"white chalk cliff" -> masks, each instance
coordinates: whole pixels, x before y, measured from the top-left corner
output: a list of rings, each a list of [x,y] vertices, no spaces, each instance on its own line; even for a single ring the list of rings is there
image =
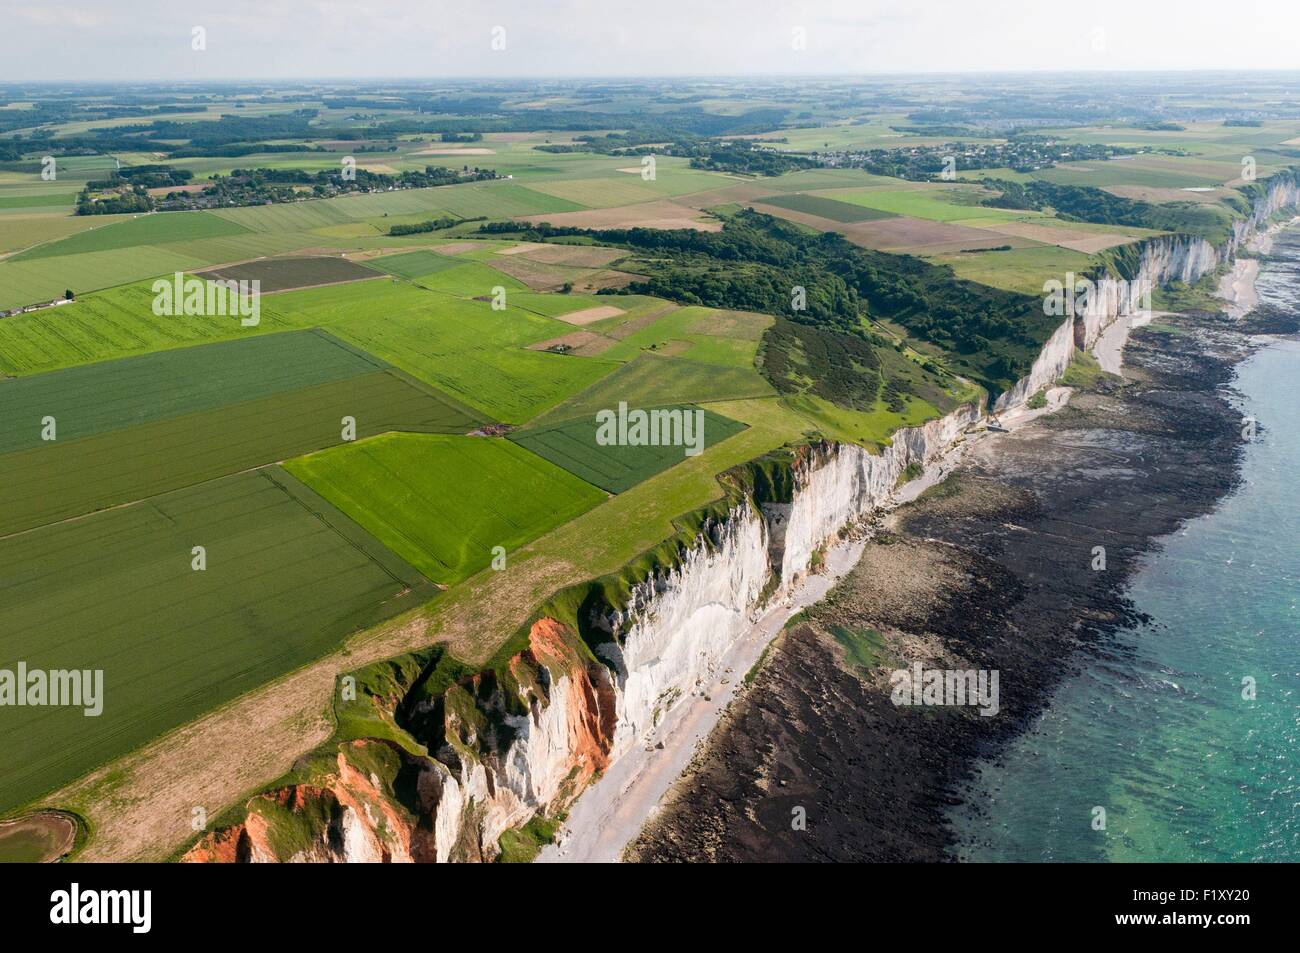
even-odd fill
[[[635,585],[625,605],[607,610],[595,623],[610,638],[594,647],[598,663],[585,656],[568,627],[544,618],[532,626],[526,662],[542,675],[537,683],[521,678],[516,690],[527,714],[506,717],[513,737],[503,750],[480,756],[462,753],[455,764],[383,750],[416,774],[417,803],[407,797],[397,809],[393,781],[350,768],[350,751],[388,743],[367,740],[340,745],[338,780],[326,788],[300,786],[258,796],[282,810],[324,799],[330,819],[313,840],[287,856],[275,847],[260,814],[203,840],[186,857],[196,860],[332,860],[337,861],[491,859],[500,835],[538,813],[564,809],[601,770],[647,735],[675,703],[712,678],[726,650],[773,600],[781,600],[812,564],[816,553],[887,500],[908,464],[928,464],[983,414],[983,408],[965,405],[945,417],[895,433],[892,444],[876,455],[856,445],[819,444],[805,449],[793,462],[793,488],[787,501],[739,500],[723,517],[709,521],[671,566]],[[1249,217],[1239,222],[1228,245],[1217,249],[1204,239],[1175,235],[1142,241],[1130,283],[1109,286],[1078,314],[1069,315],[1045,343],[1029,374],[995,402],[999,412],[1021,406],[1036,392],[1060,379],[1078,348],[1091,349],[1111,322],[1142,307],[1136,293],[1141,283],[1194,282],[1231,257],[1277,210],[1300,203],[1300,188],[1280,180],[1267,189]],[[481,728],[448,702],[446,728],[467,751],[479,744]]]

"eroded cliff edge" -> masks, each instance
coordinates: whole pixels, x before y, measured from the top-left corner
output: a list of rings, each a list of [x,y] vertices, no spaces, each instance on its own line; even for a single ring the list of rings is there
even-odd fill
[[[759,609],[783,598],[824,547],[885,502],[910,464],[928,464],[982,416],[982,407],[964,406],[943,418],[895,433],[892,445],[875,455],[858,446],[817,443],[776,452],[722,474],[723,499],[678,521],[680,533],[617,574],[557,593],[486,666],[468,668],[437,646],[368,667],[340,678],[334,699],[339,732],[276,785],[222,818],[183,855],[188,861],[475,861],[525,857],[550,833],[550,825],[600,772],[654,727],[674,704],[712,672],[728,646],[750,625]],[[1194,281],[1224,264],[1273,214],[1300,201],[1295,175],[1287,173],[1260,184],[1228,244],[1219,248],[1191,236],[1165,236],[1124,247],[1094,277],[1124,278],[1078,314],[1068,315],[1046,343],[1028,375],[994,403],[999,412],[1016,409],[1063,374],[1078,349],[1090,349],[1109,325],[1142,305],[1126,288]]]

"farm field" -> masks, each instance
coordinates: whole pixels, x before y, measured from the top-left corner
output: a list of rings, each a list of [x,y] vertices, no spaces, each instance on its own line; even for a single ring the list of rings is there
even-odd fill
[[[475,417],[392,369],[253,400],[73,441],[62,441],[0,456],[0,504],[0,534],[12,533],[139,499],[342,442],[342,417],[355,417],[358,438],[394,430],[464,433],[476,426]]]
[[[316,286],[378,278],[382,276],[371,269],[342,257],[272,258],[212,269],[202,273],[202,277],[211,280],[246,281],[259,281],[262,293],[270,293]]]
[[[102,669],[103,714],[87,718],[79,707],[11,708],[0,722],[0,811],[21,804],[242,693],[330,650],[351,632],[428,598],[433,590],[419,574],[286,474],[265,470],[237,475],[80,520],[0,540],[0,612],[7,622],[0,632],[0,666],[11,670],[20,659],[31,669]],[[206,547],[206,570],[192,570],[192,546]]]
[[[408,279],[413,280],[438,271],[456,266],[458,260],[430,250],[418,250],[368,259],[368,264],[389,274]]]
[[[88,217],[77,217],[66,214],[30,214],[33,210],[22,209],[0,213],[0,255],[5,255],[48,242],[52,242],[74,234],[110,224],[116,216],[99,216],[110,220],[98,222]]]
[[[721,223],[683,201],[667,200],[644,201],[627,205],[551,214],[517,216],[521,220],[549,223],[556,226],[587,228],[631,228],[635,227],[667,229],[688,227],[708,231],[720,231]]]
[[[814,194],[797,192],[767,196],[756,199],[756,203],[805,213],[838,222],[849,223],[891,217],[896,213]]]
[[[658,354],[753,372],[758,347],[764,331],[774,322],[771,316],[746,312],[724,311],[696,306],[672,310],[641,326],[633,327],[631,322],[626,322],[613,332],[620,340],[602,355],[611,359],[631,360],[650,349]]]
[[[40,417],[28,429],[20,416],[5,426],[5,453],[0,455],[0,534],[9,534],[162,493],[342,442],[343,417],[353,417],[359,438],[397,429],[463,434],[482,423],[483,418],[394,369],[311,332],[297,332],[76,368],[77,388],[64,391],[47,383],[71,371],[0,383],[0,389],[33,385],[24,399],[68,404],[59,425],[69,430],[50,443],[40,440]],[[173,380],[169,397],[136,395],[141,372],[167,371],[170,359],[179,357],[184,368],[219,368],[224,361],[250,373],[206,378],[200,383],[185,375]],[[309,375],[313,356],[330,355],[330,346],[353,360]],[[84,404],[87,393],[119,394],[118,400]],[[260,364],[261,377],[250,374]],[[211,348],[218,356],[199,353]]]
[[[17,256],[0,261],[0,309],[58,298],[69,287],[78,295],[176,272],[192,272],[218,264],[292,252],[323,244],[322,238],[308,233],[274,233],[212,238],[158,245],[145,245],[72,254],[53,254],[20,260]],[[33,252],[56,247],[60,242],[36,247]],[[80,235],[93,235],[101,229],[95,229]]]
[[[492,297],[495,288],[501,287],[509,291],[524,291],[529,287],[523,282],[491,266],[475,261],[457,261],[453,259],[454,267],[432,271],[421,276],[416,282],[421,288],[468,299]]]
[[[151,312],[155,295],[149,282],[140,282],[81,296],[74,302],[59,307],[10,317],[0,322],[0,372],[11,375],[29,374],[145,353],[288,329],[294,326],[278,317],[271,306],[263,305],[258,326],[243,328],[238,319],[226,316],[157,317]]]
[[[1009,78],[677,80],[321,83],[134,91],[120,104],[111,89],[23,90],[0,108],[1,144],[15,160],[0,159],[0,310],[76,292],[74,303],[0,320],[0,614],[0,667],[13,663],[8,623],[52,665],[65,649],[104,664],[111,706],[102,719],[28,720],[14,737],[0,732],[0,762],[22,762],[15,793],[0,779],[0,811],[67,783],[46,802],[84,815],[92,835],[77,859],[166,858],[181,844],[190,799],[222,811],[274,779],[321,740],[338,673],[439,642],[470,665],[490,660],[556,590],[655,559],[695,526],[693,510],[723,494],[727,468],[814,438],[857,442],[874,454],[903,426],[919,424],[1022,375],[1048,322],[1034,303],[947,282],[925,262],[986,286],[1040,296],[1044,279],[1087,270],[1101,253],[1156,230],[1063,221],[1053,212],[984,207],[983,177],[1077,183],[1144,200],[1195,204],[1151,219],[1103,198],[1061,194],[1062,206],[1086,217],[1204,226],[1236,200],[1242,155],[1257,156],[1261,173],[1293,163],[1300,122],[1276,118],[1292,96],[1289,82],[1272,79],[1235,100],[1219,76],[1199,95],[1149,95],[1150,80],[1046,79],[1021,98]],[[80,186],[134,164],[193,171],[191,191],[239,169],[337,171],[345,157],[380,175],[439,166],[500,177],[420,190],[363,178],[354,193],[290,201],[240,177],[204,211],[75,217]],[[151,280],[176,273],[262,282],[261,319],[154,316]],[[620,407],[704,412],[704,449],[598,445],[595,413]],[[798,236],[745,215],[721,242],[639,234],[624,248],[597,246],[590,235],[547,235],[527,225],[717,230],[748,206],[803,226]],[[814,316],[826,336],[791,332],[779,290],[828,252]],[[861,269],[805,231],[838,231],[860,246],[927,261],[864,258]],[[933,161],[961,141],[965,165],[960,182],[938,182]],[[1084,161],[1077,141],[1169,151]],[[674,298],[601,294],[641,279]],[[1266,118],[1238,127],[1190,118],[1239,112]],[[452,218],[429,232],[392,236],[391,227]],[[38,178],[44,152],[59,154],[58,182]],[[166,204],[156,169],[136,194]],[[208,570],[190,569],[192,546],[207,546]],[[1130,111],[1178,121],[1135,128]],[[58,441],[40,440],[43,417],[58,419]],[[43,98],[28,127],[11,116]],[[351,188],[320,176],[317,195]],[[655,154],[656,177],[641,178],[644,154]],[[506,552],[508,572],[490,565],[497,546]]]
[[[23,374],[154,350],[243,336],[256,337],[287,329],[323,327],[336,336],[438,388],[485,416],[519,424],[587,387],[617,367],[615,363],[526,350],[528,345],[567,333],[571,326],[513,305],[496,312],[488,302],[471,300],[468,295],[489,294],[495,284],[513,288],[513,280],[472,261],[446,270],[460,273],[442,283],[443,291],[434,292],[404,283],[373,281],[344,283],[280,293],[262,304],[260,325],[244,329],[235,318],[156,318],[150,310],[152,294],[147,283],[102,292],[50,311],[35,312],[0,322],[0,371]]]
[[[587,482],[613,493],[622,493],[652,476],[681,462],[686,455],[682,445],[600,445],[597,440],[597,425],[593,416],[516,432],[509,436],[510,440],[565,469]],[[691,431],[702,447],[711,446],[743,430],[744,425],[707,410],[702,410],[701,429]],[[694,413],[697,408],[677,406],[657,409],[682,415]],[[681,429],[670,433],[684,433],[684,422]]]
[[[993,251],[941,254],[934,256],[932,262],[951,266],[958,277],[1011,291],[1035,295],[1042,295],[1044,282],[1051,279],[1064,281],[1066,272],[1083,273],[1095,262],[1091,255],[1051,245],[1016,248],[1004,251]]]
[[[13,256],[13,261],[28,261],[44,258],[123,249],[139,246],[188,242],[200,239],[227,237],[245,234],[249,230],[235,223],[208,212],[185,212],[181,213],[156,213],[128,219],[44,245]]]
[[[612,362],[525,350],[529,344],[565,333],[569,326],[513,306],[496,312],[489,303],[429,292],[410,285],[370,282],[290,293],[277,297],[276,306],[286,321],[309,326],[320,325],[369,352],[388,361],[491,418],[510,423],[522,423],[595,382],[618,366]],[[479,292],[479,281],[491,279],[485,266],[469,265],[459,267],[476,269],[447,286],[465,291],[490,294],[491,285]]]
[[[41,445],[41,418],[55,417],[58,440],[71,440],[161,419],[381,370],[385,364],[321,332],[302,331],[245,338],[61,370],[0,383],[7,412],[0,424],[0,453]]]
[[[990,208],[979,205],[980,191],[969,189],[937,188],[925,189],[912,188],[899,191],[836,191],[832,197],[838,202],[854,204],[880,211],[938,222],[969,225],[1022,220],[1041,217],[1042,213],[1035,212]]]
[[[632,406],[660,406],[666,401],[679,404],[694,404],[768,396],[774,393],[770,384],[752,367],[723,366],[677,357],[661,356],[648,351],[617,367],[615,371],[536,419],[535,423],[553,423],[594,414],[601,409],[616,408],[621,400]]]
[[[532,213],[582,211],[584,206],[504,180],[434,188],[349,196],[276,205],[189,212],[165,212],[139,216],[61,217],[69,225],[42,226],[44,236],[30,240],[14,231],[6,233],[0,213],[0,243],[16,253],[0,261],[0,309],[49,300],[69,287],[81,294],[178,271],[192,271],[253,258],[313,250],[361,251],[369,248],[429,244],[427,234],[397,238],[378,235],[369,224],[404,215],[420,220],[442,215],[507,217]],[[63,229],[75,233],[63,238]]]
[[[406,434],[389,434],[289,461],[285,467],[437,583],[452,584],[490,564],[496,546],[510,551],[602,502],[604,493],[546,460],[507,441],[493,438]]]

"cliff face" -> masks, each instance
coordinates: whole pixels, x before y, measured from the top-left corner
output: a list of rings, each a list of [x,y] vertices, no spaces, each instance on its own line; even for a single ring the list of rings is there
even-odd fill
[[[337,755],[307,767],[312,782],[287,785],[251,799],[243,821],[202,837],[182,858],[191,862],[434,862],[491,860],[496,854],[499,835],[541,812],[553,812],[567,804],[609,761],[615,723],[615,695],[608,669],[591,659],[578,636],[560,623],[543,619],[529,628],[527,648],[509,659],[500,673],[476,673],[456,679],[435,693],[425,692],[417,681],[396,704],[374,695],[363,698],[382,718],[425,747],[427,754],[397,741],[365,738],[337,744]]]
[[[676,702],[712,676],[728,648],[766,606],[784,598],[824,546],[887,500],[908,464],[929,462],[981,417],[981,408],[967,405],[940,419],[895,433],[892,445],[877,455],[852,445],[819,444],[798,449],[767,472],[755,467],[730,479],[730,503],[703,520],[697,531],[665,561],[625,586],[584,590],[563,612],[560,598],[528,626],[516,650],[500,663],[471,671],[438,652],[381,663],[358,674],[360,695],[346,712],[382,736],[344,741],[297,769],[301,779],[252,798],[239,821],[203,837],[183,857],[198,862],[362,862],[479,861],[497,858],[503,837],[538,816],[553,817],[565,810],[597,775],[655,727]],[[1067,318],[1045,344],[1030,373],[996,403],[998,411],[1016,407],[1061,376],[1078,348],[1091,348],[1111,321],[1138,310],[1141,283],[1191,282],[1213,269],[1275,212],[1300,200],[1300,190],[1290,181],[1271,185],[1227,248],[1216,249],[1201,239],[1171,236],[1141,243],[1127,284],[1105,288],[1087,308]]]
[[[742,492],[720,518],[709,519],[674,561],[631,586],[619,604],[585,604],[579,625],[544,616],[529,626],[526,648],[495,668],[443,677],[437,662],[414,666],[397,691],[364,693],[359,703],[408,742],[367,738],[338,743],[337,754],[302,769],[308,783],[290,784],[251,799],[242,821],[205,836],[183,856],[197,862],[396,862],[494,859],[501,835],[539,814],[552,817],[564,810],[599,772],[653,729],[676,702],[713,674],[728,648],[753,622],[759,610],[784,596],[824,545],[887,499],[908,464],[929,462],[981,414],[978,407],[962,407],[947,417],[897,433],[893,445],[876,456],[856,446],[826,444],[804,448],[783,463],[788,494]]]
[[[1160,236],[1137,243],[1136,267],[1122,275],[1111,268],[1091,277],[1097,292],[1088,297],[1086,306],[1067,316],[1045,344],[1029,374],[995,401],[994,410],[1001,413],[1021,406],[1039,390],[1056,382],[1071,362],[1075,349],[1088,350],[1095,346],[1103,331],[1118,318],[1140,312],[1144,307],[1142,288],[1153,290],[1175,281],[1191,284],[1231,259],[1279,210],[1300,205],[1300,186],[1290,175],[1278,175],[1262,184],[1247,216],[1234,222],[1231,238],[1218,248],[1203,238],[1183,235]]]

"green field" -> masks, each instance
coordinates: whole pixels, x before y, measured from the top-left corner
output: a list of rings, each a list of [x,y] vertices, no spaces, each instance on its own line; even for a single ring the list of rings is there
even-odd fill
[[[756,202],[817,216],[837,222],[848,223],[894,217],[894,213],[821,196],[802,193],[775,195],[755,200]]]
[[[42,444],[41,421],[46,416],[55,417],[58,441],[70,441],[89,436],[382,370],[386,364],[319,331],[302,331],[233,340],[98,363],[0,382],[0,397],[7,411],[0,421],[0,454]]]
[[[526,350],[527,345],[569,333],[573,327],[514,306],[495,312],[490,304],[397,282],[363,281],[285,292],[262,302],[260,325],[242,329],[237,319],[217,317],[157,318],[152,313],[150,284],[141,283],[94,294],[67,305],[0,321],[0,371],[22,374],[237,336],[258,336],[287,329],[320,327],[430,384],[493,419],[522,423],[589,386],[617,367],[614,362]],[[512,286],[514,280],[472,262],[448,270],[468,269],[463,277],[475,294],[482,280]]]
[[[454,257],[428,250],[418,250],[371,259],[368,264],[390,274],[409,279],[416,279],[432,273],[456,266],[459,261]]]
[[[949,188],[923,189],[910,188],[897,191],[839,192],[834,195],[836,200],[890,213],[935,221],[971,224],[984,224],[1041,217],[1042,213],[1029,211],[1007,210],[985,207],[978,204],[983,193],[973,189]]]
[[[554,423],[595,414],[598,410],[616,407],[621,400],[632,406],[659,406],[667,400],[677,403],[698,403],[768,396],[774,393],[770,384],[752,367],[728,367],[682,358],[661,356],[651,353],[643,353],[588,388],[538,418],[537,423]]]
[[[289,461],[285,467],[436,582],[451,585],[490,564],[495,546],[510,551],[599,504],[605,497],[601,491],[536,455],[507,441],[493,438],[432,435],[390,434]]]
[[[279,295],[274,304],[287,321],[307,325],[320,325],[497,420],[520,424],[596,382],[617,367],[614,362],[526,350],[527,345],[571,332],[571,326],[513,307],[496,312],[489,303],[432,293],[404,283],[365,283]]]
[[[998,251],[970,252],[936,256],[930,259],[938,264],[950,265],[958,277],[1009,290],[1034,295],[1042,295],[1044,282],[1053,279],[1064,282],[1067,272],[1082,274],[1095,264],[1095,259],[1088,254],[1056,246],[1032,246]]]
[[[183,212],[150,214],[98,228],[18,254],[13,259],[17,261],[128,248],[137,246],[173,243],[246,234],[246,228],[208,212]]]
[[[312,331],[167,352],[0,383],[0,390],[15,388],[28,412],[5,420],[3,435],[8,452],[0,454],[0,534],[14,533],[341,443],[343,417],[354,417],[358,439],[396,429],[424,432],[464,433],[483,423],[483,418],[404,374]],[[41,403],[60,407],[58,440],[40,440]],[[165,397],[145,398],[141,367],[174,384]],[[173,364],[204,369],[205,376],[177,375]],[[58,379],[76,375],[76,389],[60,389]],[[323,375],[328,357],[333,359],[332,377]]]
[[[103,711],[95,718],[69,707],[8,707],[0,725],[0,811],[22,804],[167,731],[336,647],[348,633],[428,598],[433,590],[418,574],[287,474],[273,470],[241,474],[0,542],[0,617],[0,668],[58,669],[103,670]],[[191,569],[194,546],[206,548],[207,570]]]
[[[151,312],[154,295],[149,282],[138,282],[83,296],[69,304],[0,320],[0,371],[12,375],[28,374],[117,358],[291,328],[290,324],[277,318],[270,302],[263,302],[259,326],[244,329],[237,318],[222,316],[157,317]]]
[[[617,344],[602,354],[604,358],[631,360],[649,349],[667,356],[681,358],[750,373],[756,385],[763,384],[761,376],[755,369],[755,359],[763,332],[773,323],[771,316],[746,312],[731,312],[697,306],[689,306],[670,311],[645,326],[624,335]],[[607,296],[596,299],[600,304],[609,301],[621,302],[623,297],[613,298]]]
[[[427,272],[419,278],[418,284],[425,289],[465,298],[489,297],[494,294],[493,289],[499,287],[512,291],[526,291],[528,285],[484,263],[452,259],[454,267]]]
[[[621,493],[670,467],[682,462],[686,455],[681,445],[600,445],[597,440],[597,425],[594,416],[512,433],[509,439],[594,485],[613,493]],[[691,432],[702,435],[702,447],[711,446],[743,430],[744,425],[715,413],[703,411],[702,429]],[[695,408],[659,408],[691,413]]]
[[[70,193],[47,193],[41,194],[0,196],[0,210],[58,207],[72,208],[73,199]]]

